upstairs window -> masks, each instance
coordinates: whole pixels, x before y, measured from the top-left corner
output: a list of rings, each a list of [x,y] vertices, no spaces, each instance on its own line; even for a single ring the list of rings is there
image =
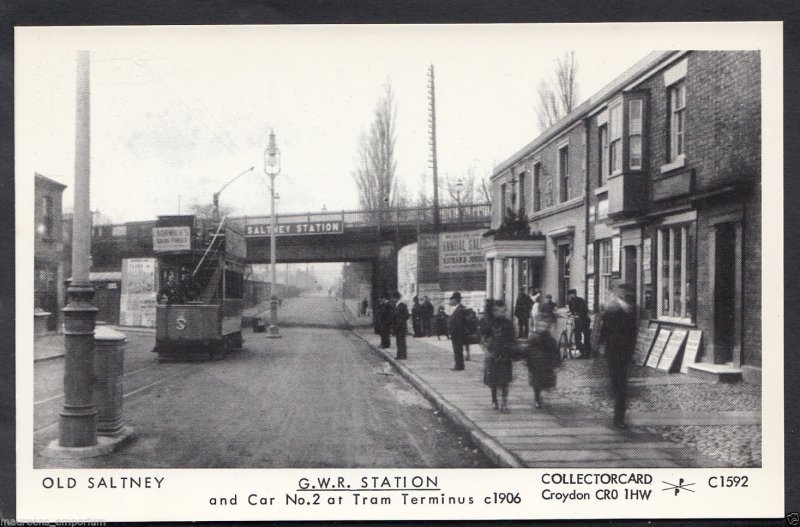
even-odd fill
[[[560,196],[560,202],[564,202],[570,200],[569,183],[569,146],[565,146],[559,149],[559,174]]]
[[[520,209],[521,211],[526,212],[525,187],[525,182],[527,173],[524,172],[519,175],[519,192],[518,190]]]
[[[642,169],[642,101],[636,99],[628,101],[629,123],[629,169]]]
[[[537,212],[541,210],[542,206],[541,189],[541,163],[535,163],[533,169],[533,212]]]
[[[506,198],[507,190],[507,186],[504,182],[500,187],[500,201],[501,219],[505,216],[507,205]]]
[[[686,93],[685,82],[681,82],[674,85],[669,88],[669,107],[670,111],[669,128],[669,162],[677,161],[678,157],[684,154],[685,114]]]
[[[609,109],[609,142],[610,170],[612,174],[621,172],[622,168],[622,105],[619,103]]]
[[[608,174],[609,176],[609,159],[608,124],[599,127],[599,151],[600,157],[599,162],[600,166],[599,177],[599,186],[602,187],[606,185]]]

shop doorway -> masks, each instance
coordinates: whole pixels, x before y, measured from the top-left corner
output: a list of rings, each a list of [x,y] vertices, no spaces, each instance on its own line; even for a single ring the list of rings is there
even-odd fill
[[[735,319],[736,309],[736,260],[735,256],[736,236],[735,224],[730,223],[723,223],[716,226],[714,254],[715,261],[714,272],[714,341],[715,355],[714,359],[716,363],[727,363],[732,361],[734,357],[734,342],[736,331]]]
[[[624,271],[623,280],[630,285],[637,294],[637,305],[641,301],[638,297],[639,286],[637,272],[638,267],[637,246],[624,246]]]

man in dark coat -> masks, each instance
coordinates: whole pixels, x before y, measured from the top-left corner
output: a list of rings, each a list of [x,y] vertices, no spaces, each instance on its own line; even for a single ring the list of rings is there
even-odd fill
[[[379,329],[381,337],[381,348],[391,348],[391,341],[390,336],[393,317],[394,308],[390,301],[388,293],[384,293],[379,302],[378,319]]]
[[[518,323],[518,338],[527,338],[529,331],[529,320],[533,303],[530,296],[527,295],[524,287],[521,287],[514,307],[514,315],[517,319]]]
[[[589,358],[591,354],[590,331],[590,321],[587,304],[585,300],[577,295],[576,289],[570,289],[568,292],[568,305],[570,314],[575,317],[574,330],[576,345],[581,353],[580,359]]]
[[[409,312],[406,304],[401,301],[401,294],[396,290],[392,296],[394,304],[393,320],[392,324],[396,339],[397,351],[396,359],[403,360],[407,358],[406,336],[408,332],[407,329],[407,322],[409,318]]]
[[[428,297],[424,295],[421,307],[421,315],[422,335],[425,337],[432,337],[432,320],[434,316],[434,308]]]
[[[412,326],[415,339],[422,336],[421,318],[421,305],[418,296],[413,296],[413,303],[411,311]]]
[[[600,340],[605,346],[605,353],[609,362],[609,370],[612,391],[615,399],[614,418],[614,426],[619,429],[626,429],[625,419],[628,369],[631,362],[636,342],[636,334],[637,330],[636,321],[635,296],[630,285],[621,282],[616,288],[615,295],[603,313]]]
[[[457,371],[464,370],[465,366],[464,361],[464,346],[466,335],[466,316],[465,309],[461,303],[461,296],[460,292],[454,292],[450,298],[450,304],[455,307],[449,319],[449,329],[454,355],[455,365],[453,369]]]

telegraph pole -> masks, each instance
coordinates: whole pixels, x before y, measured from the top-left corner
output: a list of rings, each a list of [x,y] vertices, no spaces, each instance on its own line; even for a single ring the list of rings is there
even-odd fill
[[[433,181],[433,208],[435,232],[439,233],[440,223],[440,216],[438,194],[438,172],[437,159],[436,136],[435,88],[434,67],[431,63],[428,70],[428,85],[429,91],[428,95],[429,105],[429,132],[430,158],[430,165],[432,169]]]

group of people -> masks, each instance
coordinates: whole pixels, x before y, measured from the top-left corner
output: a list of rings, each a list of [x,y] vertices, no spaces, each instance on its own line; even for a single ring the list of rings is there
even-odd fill
[[[446,333],[452,344],[454,365],[452,369],[458,371],[465,370],[465,360],[469,360],[469,345],[479,343],[485,351],[483,382],[491,389],[492,407],[501,412],[507,412],[509,388],[513,378],[513,362],[517,360],[525,362],[529,381],[534,393],[534,406],[541,409],[543,392],[556,387],[557,369],[561,361],[558,345],[550,330],[556,319],[555,308],[551,295],[542,295],[541,291],[532,289],[528,295],[522,290],[515,303],[514,315],[518,320],[517,336],[504,300],[486,299],[483,318],[479,321],[474,311],[461,304],[461,293],[455,291],[449,299],[452,311],[448,318],[442,305],[436,317],[437,332],[441,335],[440,320],[444,321]],[[615,401],[614,410],[614,426],[620,429],[626,428],[625,420],[628,368],[631,361],[636,340],[635,294],[629,284],[621,283],[616,286],[614,298],[602,313],[599,343],[604,346],[609,366],[610,382]],[[396,358],[404,361],[407,357],[408,319],[412,320],[414,336],[431,336],[431,323],[433,308],[427,296],[421,304],[416,296],[411,312],[397,291],[390,296],[384,293],[376,309],[378,329],[381,335],[381,347],[390,348],[390,334],[395,334],[397,350]],[[575,335],[582,357],[589,357],[591,353],[589,334],[590,323],[587,304],[574,289],[568,292],[568,308],[575,321]]]
[[[200,295],[200,289],[198,284],[187,267],[182,267],[178,273],[171,271],[168,272],[166,281],[157,294],[157,302],[169,304],[182,304],[197,299]]]
[[[543,294],[540,289],[529,287],[527,294],[525,288],[520,288],[514,307],[514,316],[517,320],[518,338],[528,338],[531,326],[535,326],[539,318],[552,325],[555,321],[555,305],[550,294]],[[590,330],[590,320],[587,302],[577,295],[576,289],[569,289],[568,294],[568,299],[567,303],[569,314],[574,319],[574,332],[576,345],[581,354],[578,358],[587,359],[591,357]]]
[[[444,306],[439,306],[436,316],[433,315],[433,306],[428,297],[424,295],[422,303],[415,295],[411,312],[402,300],[402,295],[396,290],[391,296],[385,293],[379,300],[376,310],[376,330],[381,336],[381,348],[391,348],[391,334],[395,335],[397,351],[396,359],[403,360],[407,357],[406,338],[408,334],[408,320],[411,319],[414,337],[432,337],[432,324],[435,319],[437,340],[443,336],[451,341],[454,355],[454,370],[464,370],[464,360],[470,360],[468,345],[478,343],[478,320],[475,311],[462,305],[460,292],[454,292],[448,300],[453,309],[448,317]]]
[[[506,413],[509,386],[513,377],[513,360],[524,359],[528,372],[529,382],[534,392],[534,405],[540,409],[542,404],[542,392],[556,386],[556,369],[561,360],[557,344],[549,329],[556,318],[552,315],[551,300],[547,298],[537,306],[537,299],[531,299],[530,305],[523,298],[522,290],[515,304],[515,315],[520,321],[519,337],[515,340],[513,325],[502,300],[487,300],[485,314],[480,330],[481,341],[486,353],[484,368],[484,383],[490,387],[493,408]],[[613,425],[619,429],[626,429],[625,419],[628,370],[636,343],[635,291],[627,284],[621,283],[616,286],[614,298],[601,313],[599,343],[604,346],[607,360],[612,392],[615,399]],[[585,358],[590,355],[588,309],[585,301],[577,295],[575,290],[570,290],[568,304],[571,315],[575,317],[575,333]],[[521,317],[526,322],[533,320],[533,331],[524,331]],[[540,296],[540,292],[534,291],[536,297]],[[531,314],[537,307],[539,312]],[[527,311],[529,305],[532,312]]]

